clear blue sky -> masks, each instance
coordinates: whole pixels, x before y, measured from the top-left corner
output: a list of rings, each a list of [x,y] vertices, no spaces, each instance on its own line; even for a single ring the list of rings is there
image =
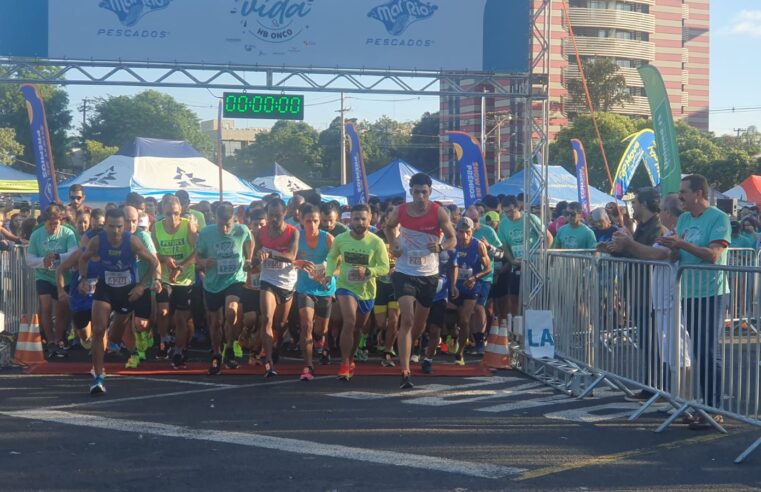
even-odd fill
[[[761,107],[761,93],[758,89],[761,78],[761,65],[758,61],[761,50],[761,0],[711,0],[711,72],[710,119],[711,129],[718,134],[731,133],[736,128],[744,128],[754,124],[761,129],[761,109],[731,113],[718,111],[727,108]],[[348,116],[372,121],[384,115],[400,121],[415,121],[426,111],[437,111],[439,102],[437,97],[384,96],[369,95],[347,95],[347,105],[352,109]],[[336,115],[340,106],[338,93],[306,93],[305,121],[318,129],[325,129]],[[212,93],[204,89],[160,89],[195,110],[201,119],[212,119],[216,117],[216,99]],[[78,129],[82,116],[77,109],[84,97],[94,97],[112,95],[132,95],[144,90],[139,88],[115,87],[68,86],[72,110],[75,115],[75,124]],[[236,120],[238,127],[252,126],[269,127],[275,122]],[[216,95],[220,95],[222,91],[212,91]]]

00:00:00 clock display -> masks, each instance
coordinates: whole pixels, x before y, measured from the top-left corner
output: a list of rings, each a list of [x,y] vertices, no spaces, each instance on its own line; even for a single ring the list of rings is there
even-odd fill
[[[301,113],[302,109],[302,100],[300,96],[269,96],[255,95],[251,97],[247,96],[233,95],[225,97],[225,112],[251,113],[266,113],[291,114],[296,115]]]

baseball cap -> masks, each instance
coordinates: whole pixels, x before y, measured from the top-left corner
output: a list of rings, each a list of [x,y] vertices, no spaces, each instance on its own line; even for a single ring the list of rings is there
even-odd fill
[[[498,224],[500,220],[499,215],[496,211],[490,211],[485,214],[485,219],[486,221],[490,221],[493,223]]]
[[[464,230],[468,229],[472,229],[474,228],[474,224],[472,220],[468,217],[461,217],[457,224],[457,229]]]
[[[341,215],[341,220],[350,220],[351,218],[351,212],[343,212]]]

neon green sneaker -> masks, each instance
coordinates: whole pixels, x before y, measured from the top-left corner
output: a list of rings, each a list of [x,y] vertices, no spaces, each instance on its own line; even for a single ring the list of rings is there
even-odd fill
[[[136,332],[135,335],[135,342],[136,348],[138,352],[145,352],[147,349],[147,341],[144,335],[144,332]]]
[[[237,358],[242,358],[243,356],[243,349],[238,340],[233,341],[233,348],[234,356]]]
[[[367,342],[368,336],[365,334],[361,334],[361,335],[358,347],[359,350],[364,350],[367,346]]]
[[[125,366],[126,369],[137,369],[140,363],[140,359],[139,355],[136,353],[130,356]]]
[[[457,357],[459,358],[455,358],[454,364],[460,366],[465,366],[465,361],[463,357]]]
[[[137,353],[139,357],[140,360],[146,360],[146,353],[143,351],[138,351]]]

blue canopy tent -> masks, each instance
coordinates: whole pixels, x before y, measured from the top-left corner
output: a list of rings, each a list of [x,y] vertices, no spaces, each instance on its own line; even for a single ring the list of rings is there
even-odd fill
[[[559,201],[573,202],[578,200],[577,178],[561,166],[548,166],[548,175],[547,190],[550,206],[555,207]],[[490,186],[489,193],[493,195],[503,194],[508,195],[515,195],[524,192],[524,169],[509,178]],[[603,207],[608,203],[616,201],[614,197],[604,193],[590,185],[589,189],[591,209]],[[538,186],[536,179],[532,179],[532,190],[536,190]],[[537,201],[531,205],[539,205]]]
[[[367,176],[370,195],[377,197],[383,200],[398,197],[404,197],[408,202],[412,200],[409,190],[409,182],[411,177],[421,171],[402,160],[395,160],[382,168],[372,173]],[[460,207],[464,207],[464,198],[462,190],[432,178],[433,183],[432,187],[431,200],[443,203],[454,203]],[[345,185],[325,190],[327,194],[349,197],[353,196],[353,184],[349,183]]]
[[[219,167],[205,158],[187,142],[144,138],[137,137],[134,141],[100,163],[59,186],[59,194],[64,201],[72,184],[82,184],[89,204],[96,205],[123,201],[128,193],[134,191],[146,197],[150,196],[160,199],[165,194],[183,189],[188,192],[191,202],[196,203],[205,200],[212,201],[219,200]],[[235,205],[246,205],[254,200],[258,200],[267,194],[227,171],[223,171],[223,183],[224,199]]]

